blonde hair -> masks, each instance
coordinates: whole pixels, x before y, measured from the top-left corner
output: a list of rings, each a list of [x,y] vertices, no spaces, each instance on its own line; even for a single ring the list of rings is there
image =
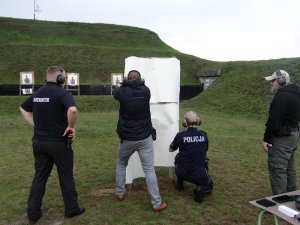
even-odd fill
[[[197,113],[193,111],[189,111],[184,114],[183,124],[184,126],[195,125],[199,125],[201,124],[201,120]]]

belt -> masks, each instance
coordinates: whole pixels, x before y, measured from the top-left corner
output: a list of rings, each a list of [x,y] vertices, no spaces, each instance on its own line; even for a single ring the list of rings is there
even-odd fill
[[[297,127],[292,127],[291,130],[291,132],[294,132],[299,131],[299,128]]]

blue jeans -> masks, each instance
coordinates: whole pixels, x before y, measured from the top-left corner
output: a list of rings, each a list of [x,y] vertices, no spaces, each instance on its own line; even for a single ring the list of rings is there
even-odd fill
[[[161,197],[159,191],[157,179],[154,166],[153,141],[151,135],[147,138],[142,140],[136,141],[131,141],[123,140],[119,145],[117,166],[116,169],[116,194],[125,194],[126,192],[125,186],[126,178],[126,166],[128,165],[128,161],[131,156],[136,150],[142,163],[143,170],[145,174],[147,187],[149,193],[151,197],[151,202],[154,208],[160,207],[161,201]]]

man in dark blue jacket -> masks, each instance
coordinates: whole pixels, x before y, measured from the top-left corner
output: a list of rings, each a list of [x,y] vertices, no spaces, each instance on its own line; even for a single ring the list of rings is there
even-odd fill
[[[32,140],[33,151],[35,162],[35,175],[32,183],[28,200],[28,206],[27,213],[30,224],[34,224],[39,220],[42,215],[41,207],[47,181],[54,164],[56,165],[65,208],[65,218],[70,218],[84,213],[85,209],[78,206],[78,199],[73,176],[73,152],[70,144],[75,138],[75,125],[78,113],[77,108],[71,93],[63,88],[65,81],[65,73],[62,67],[52,66],[47,69],[47,84],[36,91],[28,98],[24,101],[20,107],[20,111],[25,120],[34,127],[34,132]]]
[[[126,166],[128,165],[128,161],[131,155],[136,151],[139,155],[145,175],[148,191],[151,196],[151,201],[154,212],[159,212],[168,207],[167,204],[162,202],[158,186],[157,179],[154,167],[154,163],[153,142],[151,134],[152,126],[150,108],[150,96],[151,98],[150,90],[144,83],[139,72],[135,70],[133,70],[128,73],[127,79],[120,88],[117,88],[114,93],[114,97],[118,100],[120,104],[118,125],[117,126],[117,130],[120,140],[117,165],[116,170],[116,188],[115,197],[120,201],[124,200],[126,191],[125,187],[126,177]]]
[[[191,182],[197,186],[194,190],[195,201],[202,202],[204,195],[212,192],[213,188],[213,182],[208,173],[208,170],[206,154],[208,149],[208,139],[207,134],[203,131],[197,130],[196,126],[201,124],[201,121],[196,112],[192,111],[189,111],[185,113],[183,121],[183,126],[188,128],[186,131],[179,132],[175,137],[173,141],[170,146],[169,151],[172,152],[179,148],[179,152],[175,158],[175,169],[177,180],[176,188],[180,191],[184,189],[184,181]]]
[[[296,172],[294,162],[294,157],[299,138],[300,105],[300,93],[297,85],[290,83],[290,78],[288,73],[283,70],[277,70],[270,76],[264,78],[269,81],[276,93],[271,103],[268,120],[265,125],[265,131],[262,144],[264,149],[268,154],[268,165],[270,182],[273,194],[275,195],[296,190]]]

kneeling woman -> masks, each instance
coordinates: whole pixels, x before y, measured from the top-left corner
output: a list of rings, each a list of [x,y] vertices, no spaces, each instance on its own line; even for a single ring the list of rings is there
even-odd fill
[[[208,173],[208,170],[206,154],[208,149],[208,139],[207,134],[203,131],[197,129],[196,126],[200,125],[201,121],[199,117],[195,111],[189,111],[185,113],[183,121],[183,126],[188,128],[186,130],[178,133],[171,144],[169,150],[171,152],[176,151],[179,147],[179,152],[175,158],[175,170],[177,178],[176,189],[180,191],[184,190],[184,181],[192,183],[196,185],[194,192],[195,201],[202,202],[204,195],[211,193],[213,189],[213,182]]]

